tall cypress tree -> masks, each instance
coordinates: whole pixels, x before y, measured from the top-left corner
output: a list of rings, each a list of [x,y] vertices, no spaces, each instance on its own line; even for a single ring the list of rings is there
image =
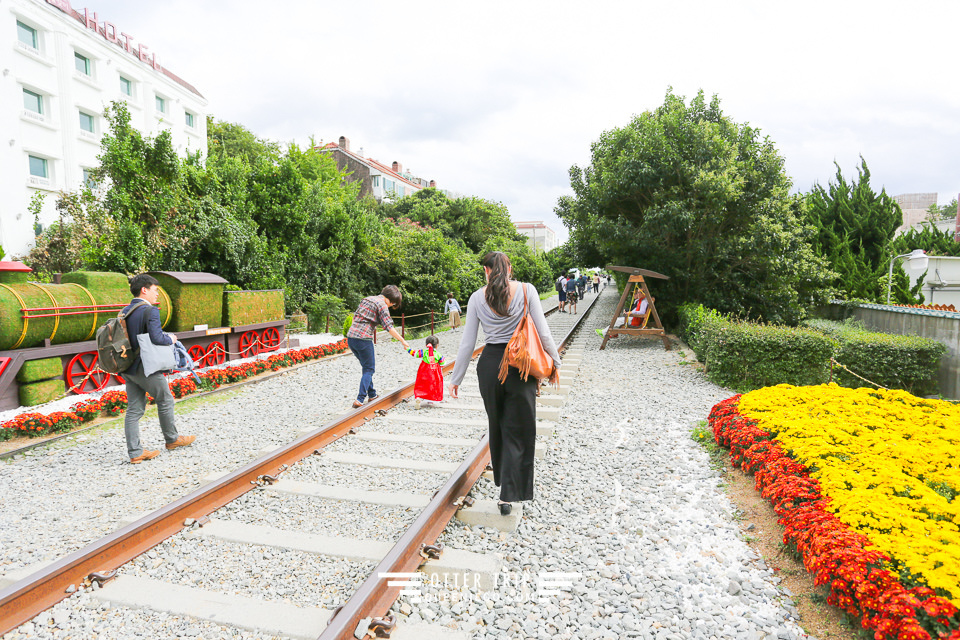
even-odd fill
[[[885,297],[885,279],[891,254],[891,244],[895,231],[902,223],[902,212],[898,204],[882,190],[878,195],[869,185],[870,173],[865,160],[861,157],[857,180],[851,183],[844,178],[838,164],[835,181],[830,182],[826,188],[817,183],[806,197],[806,210],[809,222],[818,230],[812,241],[815,252],[827,259],[831,267],[838,275],[833,285],[848,297],[880,301]]]

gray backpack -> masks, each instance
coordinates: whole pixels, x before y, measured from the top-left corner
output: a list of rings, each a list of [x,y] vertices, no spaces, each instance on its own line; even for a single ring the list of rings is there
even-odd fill
[[[142,306],[149,306],[148,302],[141,300],[126,313],[120,312],[117,317],[109,320],[97,330],[96,338],[98,349],[98,367],[106,373],[118,374],[127,370],[139,353],[139,345],[131,345],[126,326],[126,319],[133,311]]]

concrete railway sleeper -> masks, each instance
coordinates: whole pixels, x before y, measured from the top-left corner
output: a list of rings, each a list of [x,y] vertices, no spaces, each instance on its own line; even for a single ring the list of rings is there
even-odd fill
[[[286,636],[324,639],[362,637],[364,631],[371,637],[459,637],[447,628],[406,630],[389,611],[403,586],[389,577],[419,571],[429,575],[457,575],[489,587],[498,569],[495,557],[446,548],[436,541],[454,515],[469,524],[494,525],[506,531],[515,530],[523,509],[501,517],[493,501],[475,501],[468,494],[485,471],[489,460],[482,407],[477,401],[475,373],[469,374],[463,385],[465,399],[454,405],[438,405],[421,412],[404,405],[413,392],[413,383],[403,386],[280,447],[261,451],[257,458],[230,472],[207,476],[199,489],[128,523],[111,534],[45,566],[15,572],[0,583],[0,634],[27,622],[86,585],[98,600],[189,616],[220,624]],[[376,565],[348,600],[334,610],[270,601],[159,581],[117,570],[158,546],[174,540],[185,545],[200,541],[270,547]],[[405,522],[400,538],[377,515],[358,524],[369,536],[334,536],[220,517],[234,509],[252,508],[258,500],[308,499],[417,512],[412,522]],[[355,477],[365,477],[364,466],[400,469],[399,473],[447,477],[431,495],[419,491],[380,491],[307,481],[316,466],[328,468],[350,466]],[[549,322],[565,353],[560,385],[569,386],[580,359],[569,346],[577,330],[600,295],[577,316],[551,315]],[[548,435],[559,416],[558,396],[545,393],[538,403],[538,435]],[[347,442],[377,450],[377,455],[360,456],[339,450]],[[435,431],[437,435],[423,435],[424,428]],[[341,515],[340,524],[352,524]],[[371,429],[378,424],[387,431]]]

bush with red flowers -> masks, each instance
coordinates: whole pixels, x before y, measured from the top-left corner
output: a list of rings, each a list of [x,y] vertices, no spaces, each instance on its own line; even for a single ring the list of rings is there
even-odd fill
[[[47,418],[50,422],[50,431],[56,433],[68,431],[82,424],[83,420],[77,415],[71,412],[64,412],[60,411],[49,414]]]
[[[97,418],[103,410],[103,406],[100,401],[92,399],[86,401],[82,401],[75,404],[71,407],[71,412],[75,414],[81,418],[83,422],[89,422]]]
[[[125,391],[112,390],[105,393],[99,398],[105,414],[109,416],[117,415],[126,409],[127,405],[127,396]]]

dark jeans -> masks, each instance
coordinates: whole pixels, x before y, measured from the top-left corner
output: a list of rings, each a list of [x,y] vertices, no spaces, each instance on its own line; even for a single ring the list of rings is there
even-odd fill
[[[359,361],[362,369],[362,373],[361,378],[357,401],[363,403],[368,397],[372,398],[377,395],[372,382],[373,376],[375,372],[375,347],[372,340],[367,340],[347,337],[348,346]]]
[[[480,391],[488,418],[489,444],[495,484],[500,487],[500,499],[506,502],[532,500],[534,496],[534,468],[536,437],[536,393],[538,382],[532,375],[526,381],[522,380],[518,369],[510,367],[506,380],[502,385],[498,379],[500,365],[506,345],[486,344],[478,362],[477,371]]]

